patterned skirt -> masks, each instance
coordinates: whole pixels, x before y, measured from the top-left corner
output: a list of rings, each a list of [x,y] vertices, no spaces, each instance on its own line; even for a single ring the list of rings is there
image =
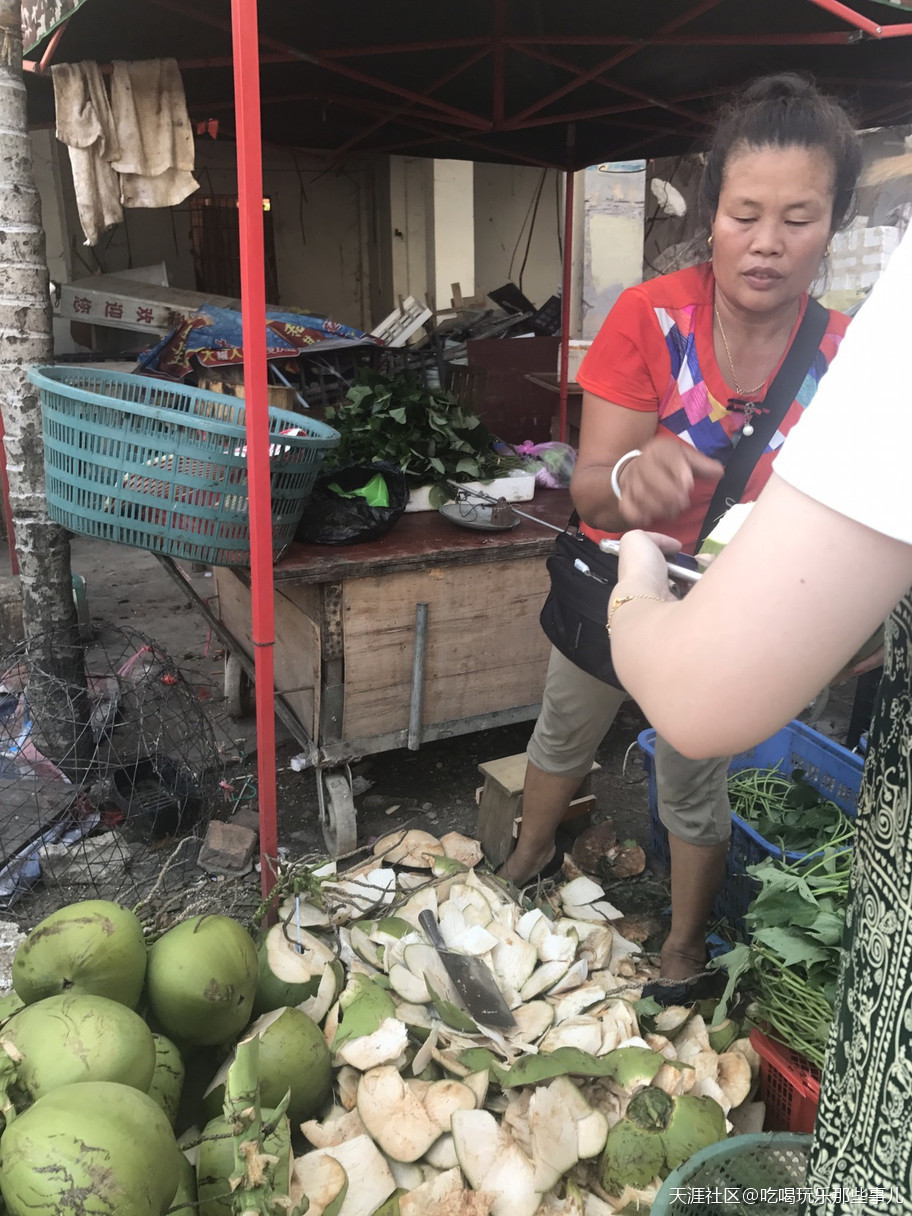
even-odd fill
[[[829,1042],[808,1178],[811,1197],[807,1211],[815,1216],[842,1214],[884,1216],[912,1215],[912,803],[912,593],[897,607],[886,628],[886,664],[873,720],[859,804],[858,829],[835,1018]]]

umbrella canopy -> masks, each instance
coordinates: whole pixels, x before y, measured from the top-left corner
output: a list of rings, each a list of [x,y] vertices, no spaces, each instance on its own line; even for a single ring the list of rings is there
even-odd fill
[[[677,154],[698,146],[719,101],[747,79],[772,70],[810,71],[822,86],[849,101],[863,127],[912,121],[912,63],[904,34],[912,33],[912,11],[907,5],[875,0],[604,0],[465,0],[457,4],[356,0],[338,6],[259,0],[263,138],[275,144],[326,151],[391,153],[578,168],[608,160]],[[220,0],[24,0],[28,26],[35,41],[30,57],[38,62],[48,47],[47,32],[55,27],[54,62],[174,56],[180,61],[192,118],[218,121],[227,134],[237,129],[232,76],[230,15]],[[34,73],[29,80],[30,120],[37,124],[54,122],[51,83]]]

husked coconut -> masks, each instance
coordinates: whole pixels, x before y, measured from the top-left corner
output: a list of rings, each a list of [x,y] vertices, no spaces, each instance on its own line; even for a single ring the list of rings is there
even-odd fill
[[[440,843],[447,857],[460,862],[469,868],[476,866],[483,860],[483,851],[479,841],[451,830],[440,838]]]
[[[340,1163],[327,1153],[317,1150],[294,1159],[289,1197],[293,1204],[299,1204],[306,1197],[308,1204],[306,1210],[309,1216],[338,1216],[348,1188],[348,1177]]]
[[[405,1051],[408,1040],[408,1033],[406,1025],[393,1016],[385,1019],[378,1029],[371,1034],[346,1040],[335,1054],[338,1059],[363,1072],[380,1065],[399,1059]]]
[[[441,1133],[441,1128],[428,1112],[421,1100],[406,1082],[395,1067],[386,1065],[369,1070],[362,1075],[358,1088],[358,1112],[366,1129],[384,1153],[398,1161],[413,1162],[422,1157]]]
[[[357,1088],[360,1078],[360,1071],[347,1064],[336,1070],[335,1077],[335,1086],[341,1105],[345,1110],[350,1111],[354,1109],[356,1105]]]
[[[475,1095],[470,1087],[455,1079],[436,1081],[429,1086],[422,1100],[426,1110],[431,1118],[438,1126],[442,1132],[450,1132],[451,1116],[455,1110],[476,1108]]]
[[[254,1009],[257,1015],[288,1005],[298,1005],[316,996],[327,969],[337,962],[335,950],[320,938],[293,924],[278,923],[270,928],[259,950],[259,970]]]
[[[704,1019],[698,1014],[693,1014],[674,1039],[677,1058],[684,1062],[693,1063],[698,1055],[707,1051],[712,1051],[710,1044]]]
[[[747,1099],[751,1091],[752,1079],[750,1066],[745,1056],[739,1051],[722,1052],[718,1057],[718,1066],[716,1081],[726,1096],[730,1108],[736,1108]]]
[[[300,1130],[309,1142],[318,1150],[341,1144],[367,1132],[356,1109],[347,1110],[335,1106],[325,1120],[320,1121],[311,1119],[303,1122],[300,1126]]]
[[[579,1160],[576,1121],[560,1086],[549,1085],[536,1088],[529,1102],[529,1124],[532,1147],[531,1157],[535,1167],[533,1182],[535,1190],[542,1193],[551,1189]]]
[[[556,1020],[555,1007],[546,1000],[531,1000],[512,1009],[516,1026],[509,1031],[507,1036],[512,1043],[535,1044],[549,1029]]]
[[[445,855],[444,847],[438,838],[425,831],[417,829],[410,829],[390,833],[378,839],[374,844],[373,851],[374,856],[391,865],[401,865],[415,868],[430,869],[434,857]]]
[[[427,1151],[424,1157],[425,1162],[436,1169],[446,1171],[458,1167],[458,1160],[452,1135],[448,1132],[440,1135]]]
[[[395,1182],[386,1162],[370,1136],[364,1135],[324,1150],[342,1166],[349,1180],[349,1185],[343,1205],[338,1216],[373,1216],[395,1190]]]
[[[728,1050],[737,1052],[743,1056],[747,1061],[750,1068],[752,1079],[756,1080],[759,1075],[760,1069],[760,1058],[756,1050],[751,1043],[749,1038],[743,1037],[735,1040],[730,1046]]]
[[[491,1216],[535,1216],[541,1197],[534,1184],[535,1168],[532,1162],[488,1110],[457,1111],[452,1118],[452,1132],[461,1169],[473,1190],[492,1194]]]
[[[562,1047],[572,1047],[596,1056],[600,1050],[602,1039],[602,1026],[599,1019],[581,1015],[574,1018],[569,1018],[549,1030],[539,1044],[542,1053],[548,1054]]]
[[[399,1216],[489,1216],[491,1209],[490,1197],[482,1193],[466,1190],[463,1186],[461,1173],[458,1168],[453,1168],[423,1182],[419,1187],[399,1197]]]

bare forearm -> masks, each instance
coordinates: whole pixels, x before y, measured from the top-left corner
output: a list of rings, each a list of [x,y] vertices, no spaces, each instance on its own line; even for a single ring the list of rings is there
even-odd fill
[[[622,542],[621,577],[614,596],[636,595],[615,611],[611,633],[613,659],[620,679],[655,727],[685,755],[710,756],[739,751],[767,737],[798,712],[826,685],[899,601],[912,580],[912,547],[893,541],[821,506],[774,477],[738,536],[682,603],[660,604],[644,597],[664,588],[660,559],[641,533],[633,533]]]
[[[590,465],[574,473],[571,483],[571,495],[574,505],[582,520],[593,528],[609,532],[620,532],[629,527],[621,512],[620,505],[611,487],[611,466]]]

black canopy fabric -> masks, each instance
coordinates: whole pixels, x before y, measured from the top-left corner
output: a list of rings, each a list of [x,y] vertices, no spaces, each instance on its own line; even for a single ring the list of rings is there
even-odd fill
[[[875,0],[589,0],[352,0],[334,5],[296,0],[260,0],[263,136],[274,144],[348,154],[370,152],[546,165],[572,169],[610,160],[678,154],[697,147],[717,106],[734,88],[756,75],[775,70],[802,70],[851,104],[861,127],[912,122],[912,38],[889,33],[912,30],[912,11],[907,5]],[[230,11],[226,0],[26,0],[26,8],[43,9],[50,25],[76,3],[53,49],[53,62],[176,57],[181,64],[191,115],[197,121],[219,120],[219,131],[230,136],[234,128]],[[36,125],[54,122],[52,87],[46,73],[27,75],[31,121]],[[47,37],[29,55],[37,62],[48,46]]]

